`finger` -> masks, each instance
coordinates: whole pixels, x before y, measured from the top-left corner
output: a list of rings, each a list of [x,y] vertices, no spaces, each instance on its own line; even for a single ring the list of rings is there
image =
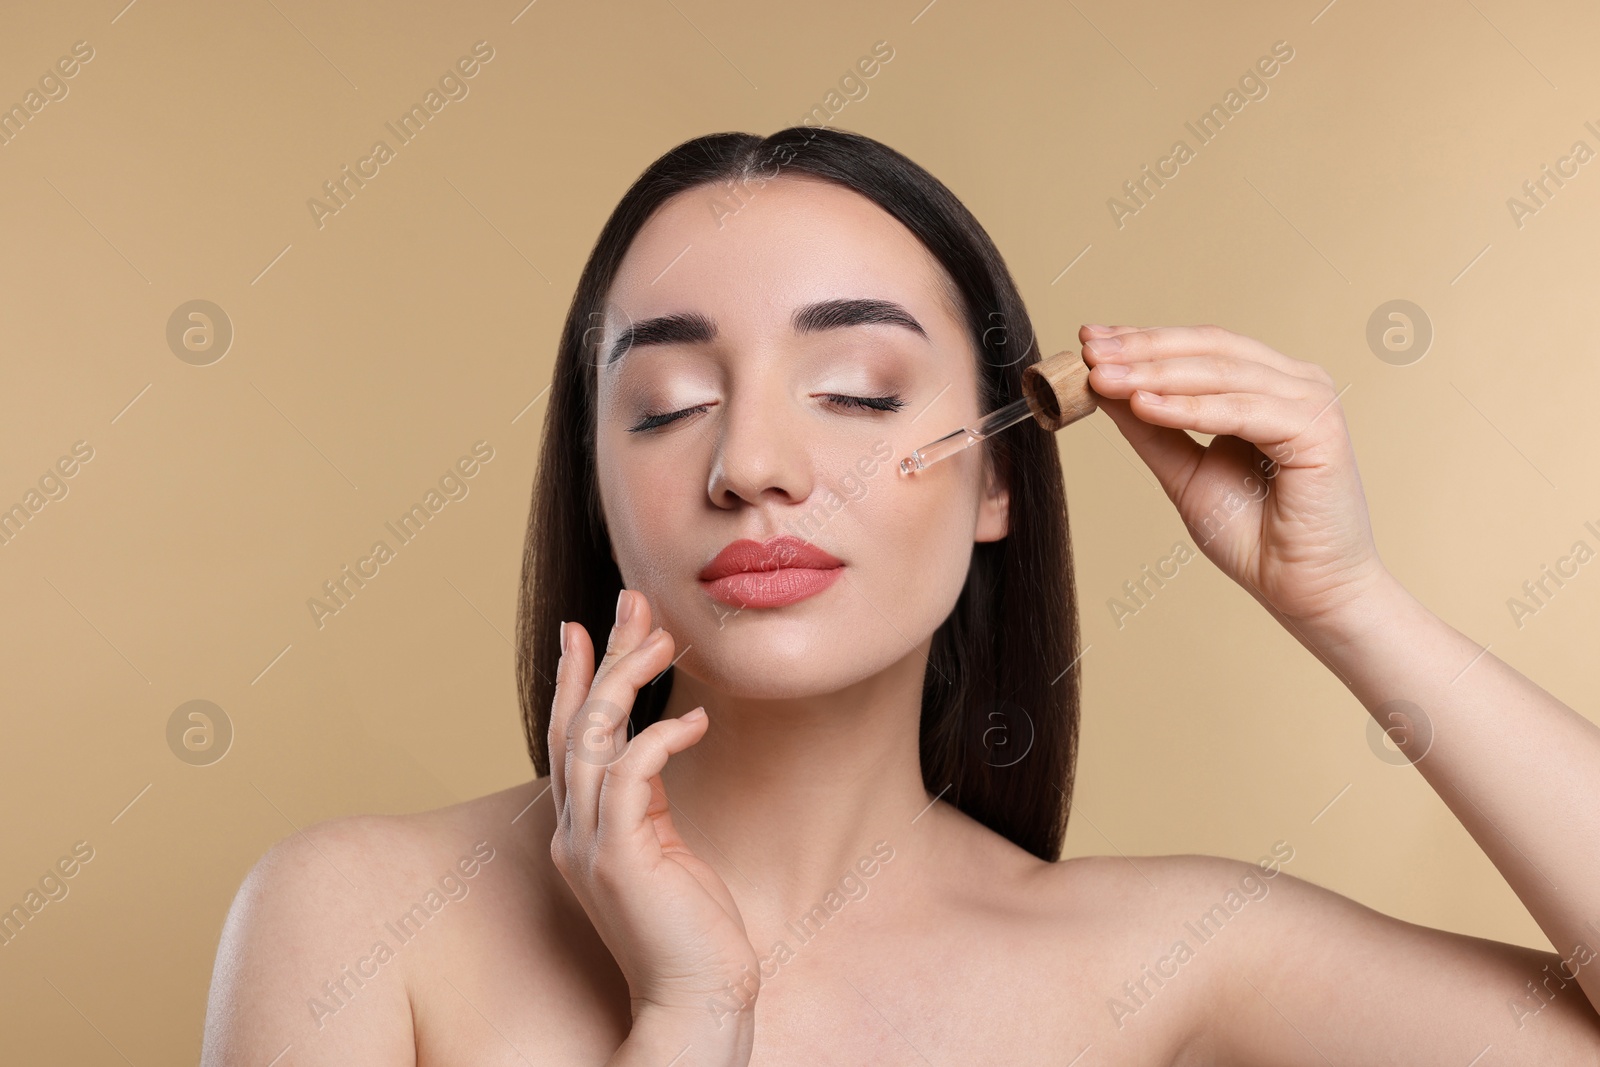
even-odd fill
[[[1208,354],[1193,356],[1173,356],[1165,359],[1133,362],[1105,360],[1090,369],[1090,382],[1097,392],[1118,399],[1127,399],[1137,388],[1163,395],[1175,394],[1198,395],[1214,393],[1258,393],[1304,400],[1321,386],[1259,362],[1228,355]]]
[[[1167,326],[1130,330],[1116,335],[1092,337],[1084,343],[1084,358],[1092,367],[1103,360],[1122,362],[1155,360],[1178,356],[1188,356],[1215,353],[1228,354],[1266,364],[1284,373],[1311,380],[1324,380],[1327,374],[1317,365],[1291,359],[1257,340],[1211,325],[1194,326]]]
[[[569,648],[558,664],[556,693],[547,736],[547,748],[550,754],[554,806],[560,819],[565,810],[575,743],[609,743],[610,730],[600,730],[604,723],[595,721],[600,709],[593,708],[578,719],[597,678],[591,641],[585,627],[575,622],[565,624],[564,631]],[[601,666],[602,672],[618,657],[637,645],[650,628],[647,598],[628,590],[619,591],[615,622],[608,637],[606,659]],[[583,751],[589,763],[596,762],[592,752]]]
[[[704,737],[709,723],[701,707],[687,717],[663,719],[646,728],[630,741],[623,756],[606,767],[600,791],[595,840],[598,848],[620,845],[636,853],[647,850],[657,856],[665,846],[682,847],[681,837],[663,841],[649,816],[667,811],[665,794],[654,781],[662,772],[670,757],[687,749]]]
[[[546,737],[551,780],[552,801],[559,818],[565,807],[566,789],[567,738],[570,722],[587,697],[592,676],[592,644],[585,628],[577,622],[563,622],[562,627],[563,650],[557,666],[555,691]]]
[[[640,645],[653,630],[652,615],[648,600],[643,594],[633,590],[624,589],[619,592],[616,619],[608,637],[605,653],[597,667],[593,676],[595,684],[599,683],[614,664]]]
[[[1145,327],[1126,325],[1112,325],[1086,324],[1081,326],[1078,335],[1080,342],[1085,342],[1094,337],[1115,336],[1134,331],[1145,329]]]
[[[668,632],[658,629],[639,645],[617,658],[604,673],[597,674],[588,696],[568,730],[567,781],[567,805],[573,834],[592,835],[597,825],[600,788],[608,766],[623,754],[627,743],[626,726],[639,689],[661,673],[671,661],[673,642]]]
[[[1152,471],[1171,501],[1177,503],[1206,449],[1182,429],[1147,422],[1131,410],[1129,400],[1102,398],[1097,404],[1117,425],[1124,438]]]
[[[550,780],[558,819],[565,813],[574,742],[595,742],[601,724],[594,720],[599,709],[593,707],[578,721],[579,711],[587,700],[595,680],[594,649],[587,630],[576,622],[567,622],[565,630],[568,649],[555,670],[555,700],[550,709],[550,727],[546,735],[546,746],[550,754]],[[618,622],[612,622],[610,636],[606,640],[606,660],[602,665],[602,673],[620,656],[636,646],[650,625],[650,606],[643,595],[623,589],[616,599]],[[605,731],[605,744],[610,744],[610,731]],[[596,760],[591,753],[585,752],[591,764]]]
[[[1302,437],[1314,418],[1305,401],[1255,393],[1223,393],[1200,396],[1161,395],[1140,391],[1130,397],[1131,408],[1139,418],[1156,425],[1209,434],[1239,437],[1265,450],[1274,449]],[[1300,455],[1305,448],[1290,448],[1291,455]]]

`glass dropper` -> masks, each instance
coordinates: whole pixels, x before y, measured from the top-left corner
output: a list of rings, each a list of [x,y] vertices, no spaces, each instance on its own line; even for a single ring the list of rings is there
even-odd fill
[[[1054,432],[1092,413],[1097,407],[1096,396],[1088,382],[1089,368],[1075,349],[1068,349],[1026,367],[1021,375],[1022,397],[997,409],[981,419],[975,428],[961,427],[913,451],[899,466],[902,475],[909,475],[960,452],[1030,417],[1043,429]]]
[[[1028,397],[1024,397],[995,410],[979,422],[976,428],[961,427],[914,451],[900,463],[901,474],[910,474],[966,449],[1032,416],[1034,409]]]

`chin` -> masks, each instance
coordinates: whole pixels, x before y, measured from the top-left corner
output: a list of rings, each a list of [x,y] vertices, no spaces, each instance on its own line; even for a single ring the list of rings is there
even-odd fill
[[[690,676],[726,698],[756,700],[797,700],[836,693],[880,673],[905,655],[918,655],[915,651],[902,649],[903,655],[864,656],[859,648],[840,649],[836,655],[793,658],[767,654],[763,648],[752,649],[748,655],[738,647],[749,642],[733,642],[701,654],[698,646],[679,661],[674,670]]]
[[[887,599],[884,615],[840,584],[818,597],[778,609],[736,609],[719,604],[704,609],[708,617],[673,634],[680,648],[692,645],[674,667],[728,698],[780,700],[804,698],[838,692],[885,671],[910,655],[921,664],[924,656],[916,649],[948,615],[955,599],[941,610],[930,604],[911,605]]]

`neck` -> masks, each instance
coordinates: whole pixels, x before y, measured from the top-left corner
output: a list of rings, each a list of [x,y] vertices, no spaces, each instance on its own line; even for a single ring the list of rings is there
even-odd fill
[[[675,679],[663,716],[675,717],[703,705],[711,723],[701,742],[672,757],[661,776],[678,830],[695,854],[720,874],[751,926],[782,922],[813,907],[883,841],[908,862],[926,852],[940,812],[923,786],[919,750],[922,686],[926,648],[915,650],[881,673],[834,693],[797,699],[770,700],[730,697],[681,672]]]

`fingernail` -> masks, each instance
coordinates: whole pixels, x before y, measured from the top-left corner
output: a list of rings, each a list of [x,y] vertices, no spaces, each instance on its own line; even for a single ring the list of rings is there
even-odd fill
[[[705,718],[706,714],[703,708],[696,708],[682,716],[683,721],[690,722],[696,722]]]
[[[1101,363],[1095,369],[1099,371],[1102,377],[1110,379],[1120,379],[1128,376],[1130,372],[1127,365],[1114,363]]]
[[[661,627],[657,627],[648,634],[641,647],[657,645],[664,637],[666,631]]]
[[[1104,325],[1094,324],[1085,324],[1085,328],[1095,332],[1104,333],[1109,332],[1110,327]]]
[[[566,622],[562,621],[559,626],[559,638],[561,655],[564,656],[567,652],[567,647]]]
[[[1101,355],[1119,350],[1122,346],[1122,340],[1117,337],[1107,337],[1092,340],[1086,343],[1086,347],[1094,354]]]
[[[1149,404],[1156,405],[1163,403],[1164,399],[1162,396],[1142,390],[1137,390],[1136,394],[1140,399]]]
[[[616,609],[616,625],[620,626],[626,623],[631,616],[633,609],[632,599],[628,596],[628,592],[625,588],[619,594]]]

